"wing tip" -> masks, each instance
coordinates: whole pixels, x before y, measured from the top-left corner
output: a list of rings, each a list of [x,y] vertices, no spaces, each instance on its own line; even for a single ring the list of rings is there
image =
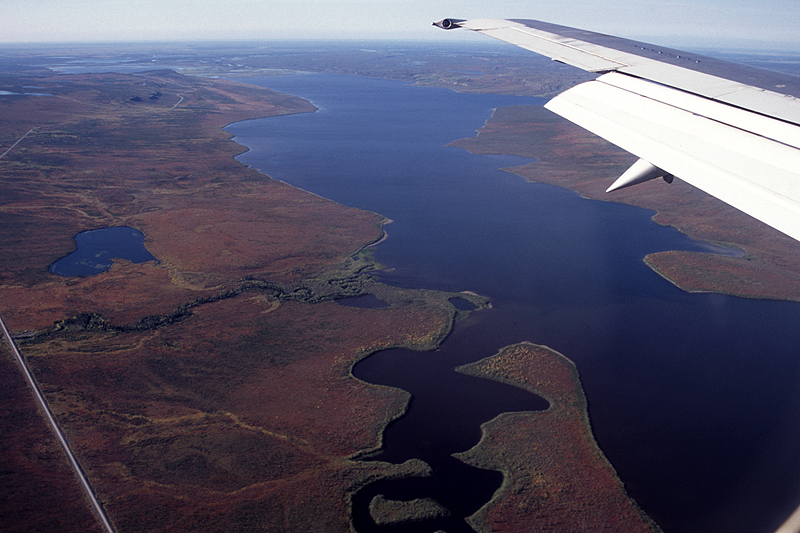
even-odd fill
[[[466,20],[460,19],[446,18],[439,21],[431,24],[442,29],[448,30],[460,28]]]

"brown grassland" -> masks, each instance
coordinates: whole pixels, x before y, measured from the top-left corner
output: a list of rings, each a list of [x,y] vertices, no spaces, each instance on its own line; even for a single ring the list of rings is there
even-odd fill
[[[138,75],[121,74],[3,77],[3,90],[22,92],[25,85],[44,86],[53,97],[9,96],[0,97],[0,146],[9,147],[31,132],[0,160],[0,312],[14,334],[29,332],[18,343],[117,531],[350,531],[350,493],[371,480],[416,472],[417,467],[357,462],[353,457],[379,447],[385,425],[405,411],[407,393],[360,382],[349,373],[354,362],[377,349],[393,346],[432,350],[447,334],[457,313],[445,294],[395,289],[372,282],[364,247],[382,237],[382,216],[348,208],[263,176],[233,160],[241,150],[221,128],[229,122],[264,116],[315,111],[309,102],[256,87],[159,71]],[[2,473],[7,495],[0,505],[0,515],[8,531],[49,530],[93,531],[97,527],[60,450],[43,423],[10,357],[3,357]],[[65,278],[48,273],[48,265],[74,250],[74,237],[79,231],[121,225],[140,229],[157,261],[139,264],[118,260],[108,272],[85,278]],[[380,309],[345,308],[332,300],[370,292],[391,305]]]

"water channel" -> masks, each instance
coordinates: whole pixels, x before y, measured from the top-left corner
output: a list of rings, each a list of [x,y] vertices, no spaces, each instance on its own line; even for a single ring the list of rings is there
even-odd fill
[[[395,221],[386,228],[389,238],[376,247],[375,258],[392,269],[379,275],[384,282],[400,286],[476,292],[492,298],[493,309],[475,313],[457,328],[438,351],[426,354],[396,350],[376,354],[355,368],[357,375],[371,381],[402,387],[416,395],[409,416],[388,429],[385,458],[395,461],[430,453],[426,460],[444,465],[453,449],[477,440],[476,420],[484,415],[473,411],[475,403],[506,409],[490,394],[465,405],[473,390],[451,368],[494,354],[505,345],[524,340],[547,345],[575,360],[585,389],[596,439],[635,499],[669,532],[747,532],[775,527],[800,501],[800,328],[800,305],[707,294],[686,294],[654,273],[641,261],[647,253],[670,249],[707,250],[706,246],[651,221],[652,212],[623,205],[587,200],[568,190],[529,182],[497,169],[525,162],[521,158],[473,155],[445,144],[474,133],[498,106],[541,101],[507,96],[469,95],[387,81],[322,74],[299,74],[242,80],[307,98],[321,109],[317,113],[252,120],[228,126],[236,141],[251,149],[238,159],[274,177],[346,205],[378,212]],[[511,409],[525,408],[536,397],[525,392],[526,400],[511,400]],[[438,385],[428,398],[426,379],[434,379]],[[459,439],[457,444],[437,444],[444,437]],[[414,531],[432,530],[422,523]]]

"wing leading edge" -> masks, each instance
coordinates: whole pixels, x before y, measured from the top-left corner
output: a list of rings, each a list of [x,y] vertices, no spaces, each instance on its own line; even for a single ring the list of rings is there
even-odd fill
[[[610,191],[659,177],[670,181],[674,175],[800,241],[800,78],[643,43],[532,20],[502,20],[498,19],[464,20],[446,19],[434,24],[445,29],[465,28],[492,36],[581,69],[602,74],[595,80],[581,84],[562,93],[546,104],[547,108],[639,157],[639,161],[609,187]]]

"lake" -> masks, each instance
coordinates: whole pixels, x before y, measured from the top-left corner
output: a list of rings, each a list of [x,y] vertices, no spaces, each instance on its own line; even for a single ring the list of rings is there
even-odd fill
[[[52,264],[48,270],[52,273],[66,277],[79,276],[85,277],[95,275],[110,269],[113,263],[113,259],[124,259],[137,264],[157,259],[144,247],[144,235],[141,231],[125,226],[118,226],[82,232],[75,236],[76,250]]]
[[[387,430],[387,449],[404,445],[408,451],[424,437],[422,428],[434,417],[461,417],[464,410],[454,366],[489,356],[510,343],[528,341],[554,348],[576,362],[586,394],[595,437],[636,501],[668,532],[748,532],[774,529],[800,502],[800,304],[683,292],[650,270],[643,262],[645,254],[665,250],[707,250],[706,246],[651,221],[652,212],[619,204],[587,200],[568,190],[530,182],[498,169],[530,161],[508,156],[476,156],[445,144],[474,134],[497,106],[543,103],[533,98],[463,94],[381,80],[323,74],[300,74],[240,80],[307,98],[321,109],[317,113],[250,120],[226,128],[248,150],[239,160],[276,178],[346,205],[377,212],[393,220],[386,228],[389,238],[375,247],[375,259],[391,269],[377,276],[392,285],[453,291],[470,290],[491,298],[493,306],[459,325],[438,351],[426,355],[399,350],[376,353],[353,370],[359,377],[414,389],[415,397],[409,416]],[[439,385],[429,392],[423,381],[435,371]],[[474,435],[475,419],[464,422],[463,436]],[[425,406],[437,405],[436,412],[425,414]],[[463,431],[446,427],[440,435]]]

